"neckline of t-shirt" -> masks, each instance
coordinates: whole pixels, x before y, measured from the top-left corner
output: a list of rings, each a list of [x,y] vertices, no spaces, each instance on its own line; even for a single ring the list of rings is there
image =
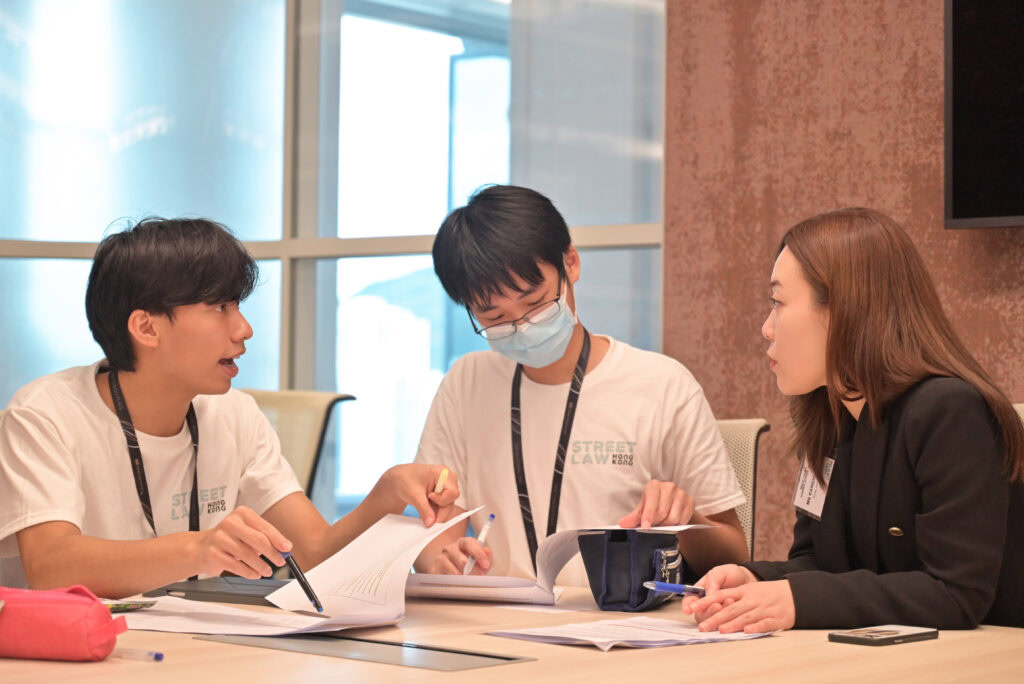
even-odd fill
[[[118,418],[105,403],[98,389],[96,379],[99,367],[107,362],[104,358],[87,367],[87,374],[84,380],[87,385],[85,392],[89,402],[92,406],[93,410],[104,416],[106,421],[115,424],[120,431],[120,423]]]
[[[97,372],[100,366],[107,362],[105,358],[94,363],[88,367],[87,387],[86,392],[93,409],[99,411],[100,415],[109,416],[108,420],[121,432],[120,421],[116,414],[105,404],[96,383]],[[166,444],[171,444],[182,439],[184,434],[190,441],[191,437],[188,433],[187,424],[183,423],[181,430],[176,434],[168,436],[157,436],[136,430],[137,437],[143,440],[157,445]]]
[[[605,355],[596,366],[585,374],[583,386],[585,387],[596,380],[600,380],[608,372],[606,369],[612,366],[624,344],[618,341],[610,335],[603,335],[591,334],[592,338],[599,337],[609,340],[609,348]],[[532,380],[524,373],[523,375],[524,383],[535,388],[565,389],[570,386],[571,380],[564,383],[555,384],[539,383]]]

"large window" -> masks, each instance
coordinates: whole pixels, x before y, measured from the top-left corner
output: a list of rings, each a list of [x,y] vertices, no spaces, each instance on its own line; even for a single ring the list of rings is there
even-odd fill
[[[555,3],[544,0],[157,0],[148,2],[29,0],[0,7],[0,237],[0,284],[18,305],[0,314],[3,363],[0,403],[31,378],[98,357],[83,318],[84,279],[95,243],[116,219],[149,215],[205,215],[231,226],[260,261],[261,285],[243,308],[256,330],[235,386],[343,391],[358,397],[338,407],[329,432],[315,502],[332,519],[353,507],[387,466],[412,459],[431,399],[443,374],[460,355],[486,346],[439,288],[428,252],[442,218],[483,184],[512,182],[548,194],[567,218],[584,263],[577,294],[581,317],[590,329],[647,349],[660,349],[663,7],[661,0]]]
[[[189,0],[131,3],[114,0],[27,0],[0,4],[0,258],[0,282],[5,302],[0,312],[0,406],[5,405],[17,388],[37,377],[69,366],[91,363],[103,355],[89,333],[84,310],[85,285],[96,241],[131,217],[204,215],[225,223],[243,240],[281,239],[282,231],[285,41],[285,0],[256,0],[245,5],[227,1]],[[262,334],[251,342],[237,382],[270,390],[279,387],[281,308],[281,261],[261,262],[263,284],[243,309]]]
[[[232,227],[241,238],[257,240],[280,238],[283,167],[285,0],[253,0],[244,4],[222,0],[157,0],[139,3],[113,0],[25,0],[0,4],[0,217],[0,239],[97,241],[114,220],[148,214],[210,216]]]
[[[506,46],[384,20],[347,14],[341,17],[340,52],[338,236],[348,237],[432,234],[453,205],[459,206],[483,183],[506,183],[509,175],[509,63]]]

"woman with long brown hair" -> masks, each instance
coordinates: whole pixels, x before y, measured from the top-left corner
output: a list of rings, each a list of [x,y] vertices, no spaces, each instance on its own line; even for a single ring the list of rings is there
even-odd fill
[[[684,598],[683,612],[696,614],[701,630],[756,632],[792,628],[857,627],[890,623],[945,628],[973,628],[982,622],[1024,627],[1024,426],[1011,404],[961,342],[944,313],[935,286],[907,233],[891,218],[870,209],[844,209],[812,217],[790,229],[783,237],[771,279],[772,309],[762,329],[779,389],[791,398],[797,450],[802,459],[793,546],[786,561],[717,566],[700,581],[707,595]]]

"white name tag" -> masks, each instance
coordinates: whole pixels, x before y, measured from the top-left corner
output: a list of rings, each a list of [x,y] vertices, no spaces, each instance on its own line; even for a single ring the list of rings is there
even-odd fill
[[[806,458],[802,461],[794,500],[794,504],[796,508],[817,520],[820,520],[834,463],[834,458],[827,457],[824,462],[823,469],[824,487],[820,484],[807,464]]]

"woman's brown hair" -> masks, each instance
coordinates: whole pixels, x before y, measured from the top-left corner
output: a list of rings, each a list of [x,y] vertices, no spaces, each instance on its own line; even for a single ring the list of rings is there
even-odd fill
[[[778,251],[788,248],[800,265],[819,306],[828,311],[829,323],[826,351],[826,386],[791,400],[798,454],[805,456],[813,472],[821,481],[824,461],[836,445],[842,400],[865,399],[873,426],[878,424],[885,406],[928,376],[958,377],[971,385],[981,394],[997,422],[1003,437],[1008,480],[1024,480],[1024,425],[1012,405],[964,346],[945,314],[933,282],[918,251],[903,228],[890,217],[871,209],[847,208],[815,216],[792,227],[783,237]]]

